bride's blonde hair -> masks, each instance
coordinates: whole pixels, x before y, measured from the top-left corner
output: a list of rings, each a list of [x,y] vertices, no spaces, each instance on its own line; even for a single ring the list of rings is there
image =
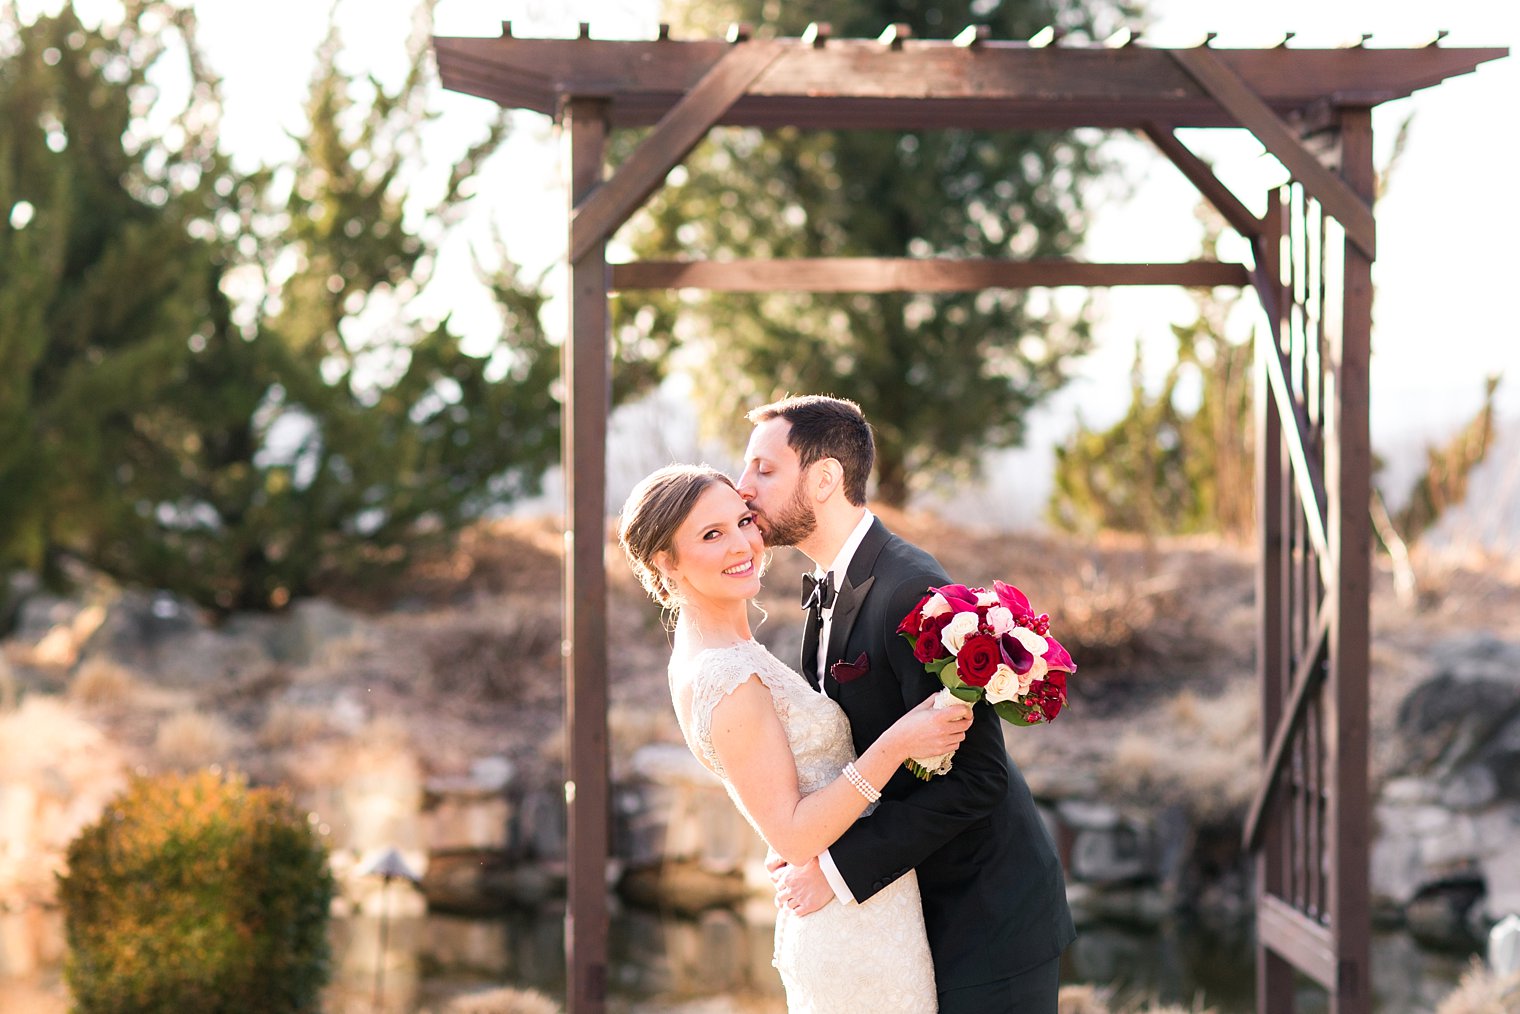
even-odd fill
[[[716,483],[737,489],[729,476],[707,466],[669,465],[654,472],[634,487],[620,511],[618,531],[618,541],[635,575],[654,601],[674,613],[680,607],[673,586],[660,571],[655,559],[662,553],[673,553],[674,536],[702,494]]]

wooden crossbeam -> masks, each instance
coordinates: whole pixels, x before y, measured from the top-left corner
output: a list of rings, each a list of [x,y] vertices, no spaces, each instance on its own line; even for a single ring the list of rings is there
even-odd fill
[[[570,262],[575,263],[599,243],[603,242],[642,204],[764,70],[780,56],[786,46],[773,40],[737,43],[661,120],[611,177],[575,206],[571,219]]]
[[[1313,691],[1322,681],[1325,668],[1325,654],[1333,610],[1322,604],[1317,625],[1304,648],[1304,652],[1294,672],[1290,699],[1275,730],[1264,761],[1261,779],[1247,813],[1243,831],[1243,841],[1247,851],[1255,851],[1263,826],[1263,818],[1280,782],[1279,776],[1294,734],[1301,724]]]
[[[1260,898],[1257,911],[1257,935],[1261,943],[1288,960],[1298,969],[1311,977],[1334,996],[1337,992],[1338,968],[1334,936],[1329,929],[1312,920],[1277,897],[1268,895]]]
[[[1307,522],[1308,534],[1320,564],[1321,576],[1328,582],[1331,578],[1328,570],[1330,557],[1324,510],[1325,499],[1323,466],[1308,443],[1309,423],[1305,409],[1293,397],[1286,376],[1281,354],[1275,345],[1264,358],[1268,379],[1278,411],[1283,423],[1282,430],[1287,445],[1299,501]]]
[[[813,259],[706,261],[642,261],[612,265],[612,287],[617,290],[686,288],[735,292],[797,291],[802,292],[937,292],[1070,286],[1176,285],[1186,287],[1245,286],[1250,283],[1247,269],[1240,264],[1206,261],[1175,263],[1106,264],[1056,259],[1024,261],[909,258],[821,258]]]
[[[1238,233],[1253,239],[1263,234],[1263,223],[1217,177],[1209,166],[1177,138],[1173,130],[1157,123],[1146,123],[1142,129],[1146,135],[1177,167]]]
[[[961,41],[908,39],[899,50],[872,39],[840,39],[815,33],[811,40],[774,40],[791,44],[783,57],[722,115],[724,124],[766,127],[788,125],[817,129],[1000,128],[1107,126],[1133,129],[1150,120],[1177,126],[1234,126],[1230,116],[1162,49],[1133,45],[1118,49],[1054,44],[1059,33],[1045,32],[1026,43],[961,36]],[[594,95],[610,99],[609,121],[613,127],[652,125],[731,50],[723,40],[506,39],[435,38],[439,71],[445,87],[552,116],[569,95]],[[1506,55],[1507,49],[1215,49],[1210,51],[1281,117],[1300,114],[1320,103],[1373,105],[1396,99]],[[495,73],[510,66],[510,77]]]
[[[1375,257],[1375,221],[1371,207],[1338,176],[1325,167],[1304,146],[1290,127],[1237,75],[1226,66],[1213,51],[1205,48],[1168,50],[1176,62],[1207,92],[1244,127],[1250,130],[1323,207],[1325,211],[1341,222],[1349,239],[1369,258]]]

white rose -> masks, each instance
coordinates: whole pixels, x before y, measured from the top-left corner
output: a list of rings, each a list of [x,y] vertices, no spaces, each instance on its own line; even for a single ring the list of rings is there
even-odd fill
[[[985,607],[995,606],[999,604],[999,600],[995,592],[985,590],[981,590],[977,597],[976,602],[978,606]]]
[[[1049,647],[1046,638],[1025,627],[1015,627],[1010,633],[1038,660],[1042,660],[1042,656]]]
[[[1000,637],[1008,633],[1015,628],[1014,618],[1010,610],[997,604],[988,610],[986,621],[991,628],[994,636]]]
[[[948,602],[942,594],[935,592],[928,599],[920,610],[922,616],[926,618],[940,615],[950,612],[951,608]]]
[[[1032,666],[1027,672],[1017,677],[1020,688],[1020,697],[1027,693],[1033,681],[1038,680],[1043,680],[1048,668],[1046,663],[1042,658],[1036,657]]]
[[[977,630],[980,624],[976,613],[962,612],[955,615],[944,628],[940,638],[953,655],[958,655],[966,638]]]
[[[985,699],[992,703],[1017,700],[1028,688],[1022,687],[1020,678],[1009,666],[1000,663],[985,687]]]

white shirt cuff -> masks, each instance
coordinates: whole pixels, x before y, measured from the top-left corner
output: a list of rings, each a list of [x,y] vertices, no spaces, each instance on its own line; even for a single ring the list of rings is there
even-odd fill
[[[856,900],[827,850],[818,855],[819,866],[826,880],[832,889],[837,900],[842,904],[854,904]]]

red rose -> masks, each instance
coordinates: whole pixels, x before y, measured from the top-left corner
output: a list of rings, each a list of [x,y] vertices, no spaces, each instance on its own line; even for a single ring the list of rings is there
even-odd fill
[[[957,657],[957,669],[963,682],[972,686],[983,687],[990,681],[1002,659],[1002,653],[997,639],[987,634],[975,633],[967,636]]]
[[[948,653],[941,639],[941,632],[951,618],[951,614],[946,614],[923,618],[922,624],[914,650],[915,657],[922,663],[926,664],[945,657]]]
[[[925,595],[902,620],[897,629],[897,633],[916,637],[920,635],[923,624],[922,609],[933,593]]]

